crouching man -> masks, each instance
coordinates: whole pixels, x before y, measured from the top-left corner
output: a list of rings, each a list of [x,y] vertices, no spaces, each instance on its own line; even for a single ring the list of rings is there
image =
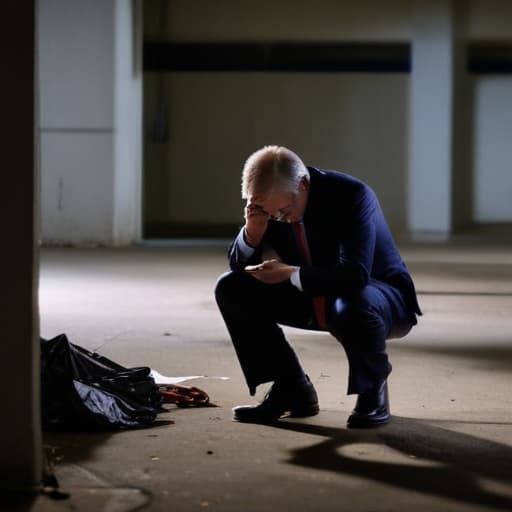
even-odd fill
[[[339,341],[345,350],[349,363],[348,394],[358,394],[356,405],[348,419],[348,426],[356,428],[378,426],[390,420],[387,380],[392,368],[386,350],[386,339],[405,336],[417,322],[417,315],[421,315],[413,282],[394,242],[375,194],[365,183],[347,174],[306,166],[297,155],[285,147],[267,146],[251,155],[245,163],[242,174],[242,197],[247,200],[244,225],[229,249],[230,271],[220,277],[216,286],[216,299],[230,335],[252,396],[260,383],[273,382],[272,387],[260,404],[234,407],[234,420],[263,423],[274,421],[286,413],[295,416],[309,416],[319,413],[317,393],[279,325],[327,331]]]

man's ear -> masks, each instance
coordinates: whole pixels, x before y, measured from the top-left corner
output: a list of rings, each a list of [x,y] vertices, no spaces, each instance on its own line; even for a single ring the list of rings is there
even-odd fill
[[[303,176],[300,181],[299,184],[299,190],[301,191],[305,191],[309,190],[309,182],[307,178],[308,177]]]

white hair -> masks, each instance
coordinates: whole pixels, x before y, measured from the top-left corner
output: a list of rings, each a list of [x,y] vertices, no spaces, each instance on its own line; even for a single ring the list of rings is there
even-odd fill
[[[309,173],[305,165],[297,155],[286,147],[274,145],[268,145],[250,155],[244,165],[242,173],[242,198],[246,199],[250,196],[255,195],[269,197],[276,192],[296,192],[302,178],[309,180]]]

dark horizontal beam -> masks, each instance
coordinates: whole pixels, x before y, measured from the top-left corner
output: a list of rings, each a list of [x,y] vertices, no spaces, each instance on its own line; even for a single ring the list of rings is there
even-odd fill
[[[356,44],[322,43],[189,43],[145,42],[144,47],[144,71],[275,71],[334,72],[346,71],[359,72],[369,71],[376,72],[408,72],[410,67],[409,44]]]
[[[240,229],[240,224],[212,223],[192,223],[182,222],[159,221],[155,222],[146,222],[143,228],[143,238],[148,239],[171,238],[234,238]]]
[[[512,73],[512,44],[496,43],[494,44],[470,44],[468,50],[468,70],[473,73],[478,74],[508,74]]]
[[[179,43],[146,41],[144,45],[144,71],[228,71],[307,72],[392,72],[408,73],[411,69],[410,44],[406,43],[274,43]],[[473,43],[468,46],[467,70],[476,74],[512,74],[512,44],[491,44]]]

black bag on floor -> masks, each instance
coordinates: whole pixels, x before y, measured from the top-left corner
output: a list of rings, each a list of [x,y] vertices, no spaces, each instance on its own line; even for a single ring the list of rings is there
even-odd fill
[[[43,430],[106,430],[141,427],[151,425],[160,411],[162,396],[150,375],[150,367],[126,368],[105,357],[70,343],[64,333],[50,340],[41,339],[41,397]]]

